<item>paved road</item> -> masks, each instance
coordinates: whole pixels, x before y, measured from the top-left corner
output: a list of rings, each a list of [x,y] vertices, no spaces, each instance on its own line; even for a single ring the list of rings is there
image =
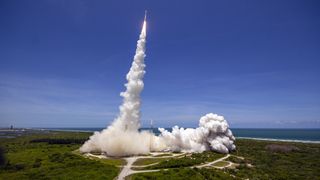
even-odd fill
[[[145,167],[157,164],[159,162],[147,165],[139,165],[141,166],[133,165],[133,164],[137,159],[144,158],[170,158],[174,157],[179,158],[184,157],[183,155],[187,154],[186,153],[182,153],[180,154],[175,154],[171,156],[164,156],[154,157],[154,155],[152,156],[136,156],[124,158],[127,162],[127,164],[122,168],[120,173],[117,178],[119,180],[124,180],[126,176],[137,173],[152,172],[156,172],[162,170],[166,170],[168,169],[163,169],[145,170],[133,170],[130,168],[135,167]],[[191,166],[191,168],[195,167],[200,168],[202,168],[214,165],[216,163],[224,160],[231,156],[228,153],[227,155],[214,161],[199,165],[193,166]],[[99,155],[85,154],[86,157],[94,157],[102,159],[109,159],[103,155]],[[221,168],[225,168],[230,166],[235,163],[229,162],[229,164],[223,167],[220,167],[212,166],[219,169]],[[244,157],[240,157],[238,158],[242,158]]]
[[[127,163],[122,169],[117,179],[120,180],[124,180],[126,176],[130,175],[131,173],[132,175],[132,169],[131,171],[132,164],[139,158],[137,157],[129,157],[124,159],[128,162]]]

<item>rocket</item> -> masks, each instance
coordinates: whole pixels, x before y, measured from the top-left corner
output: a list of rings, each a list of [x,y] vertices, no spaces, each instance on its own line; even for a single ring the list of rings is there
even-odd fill
[[[142,28],[140,36],[141,35],[143,35],[139,37],[144,37],[145,39],[146,35],[146,27],[147,21],[146,20],[147,14],[147,10],[145,10],[145,14]]]

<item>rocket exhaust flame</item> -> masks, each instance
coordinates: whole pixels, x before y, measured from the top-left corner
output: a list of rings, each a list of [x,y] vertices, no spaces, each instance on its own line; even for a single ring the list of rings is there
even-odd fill
[[[147,11],[145,11],[145,15],[135,54],[131,67],[126,77],[127,81],[125,85],[126,91],[119,94],[123,97],[123,104],[119,107],[120,113],[110,126],[100,132],[96,132],[91,136],[89,140],[84,143],[80,149],[81,152],[104,152],[110,156],[125,156],[142,154],[146,154],[152,151],[161,151],[165,150],[174,151],[201,152],[208,150],[212,150],[225,153],[235,149],[234,138],[226,120],[221,116],[211,113],[204,116],[200,119],[199,127],[195,129],[189,129],[179,128],[176,126],[169,132],[163,128],[159,128],[161,133],[158,137],[148,131],[139,132],[140,124],[140,108],[141,104],[140,95],[144,86],[143,78],[145,73],[145,66],[144,62],[146,49],[147,23],[146,19]]]

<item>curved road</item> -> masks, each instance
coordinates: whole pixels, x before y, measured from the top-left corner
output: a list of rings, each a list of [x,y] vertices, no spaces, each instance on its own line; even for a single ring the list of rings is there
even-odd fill
[[[126,176],[128,176],[132,174],[138,173],[151,172],[156,172],[162,170],[166,170],[168,169],[163,169],[145,170],[133,170],[130,168],[135,167],[140,167],[149,166],[147,165],[137,166],[133,166],[133,163],[138,159],[142,157],[135,156],[137,157],[129,157],[124,159],[128,162],[127,163],[125,166],[124,165],[120,173],[117,178],[119,180],[124,180]],[[230,154],[227,155],[214,161],[199,165],[193,166],[191,166],[191,168],[195,167],[199,168],[203,168],[206,167],[211,166],[216,163],[220,161],[222,161],[230,157]],[[226,167],[231,165],[230,162]],[[156,163],[155,163],[153,164],[158,164]],[[221,167],[222,168],[224,168],[225,167]],[[145,157],[144,157],[143,158],[147,158]],[[172,155],[171,157],[173,157]],[[151,156],[150,158],[152,158]],[[219,166],[219,170],[220,168]]]

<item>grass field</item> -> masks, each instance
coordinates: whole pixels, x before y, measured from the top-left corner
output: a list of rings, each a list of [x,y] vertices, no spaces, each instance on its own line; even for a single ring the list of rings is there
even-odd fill
[[[178,158],[169,158],[165,160],[159,162],[158,164],[146,167],[145,169],[157,169],[176,168],[189,167],[194,165],[198,165],[203,163],[213,161],[224,156],[223,154],[219,154],[214,152],[204,152],[202,153],[195,153],[188,156],[186,154],[184,157]]]
[[[160,162],[157,164],[146,167],[141,167],[138,169],[168,169],[157,172],[150,172],[131,175],[127,179],[218,179],[305,179],[315,180],[320,179],[320,144],[313,144],[248,140],[241,139],[236,141],[237,150],[226,160],[237,164],[236,168],[231,169],[227,168],[221,170],[212,168],[189,168],[191,166],[213,161],[225,155],[211,152],[188,154],[172,158],[171,157],[143,159],[138,160],[134,165],[145,165]],[[0,179],[89,179],[113,179],[119,174],[120,166],[125,164],[124,160],[120,158],[102,159],[94,157],[84,158],[77,150],[85,140],[89,137],[91,133],[61,132],[31,132],[13,138],[0,138]],[[215,166],[223,166],[226,165],[223,161]]]
[[[80,144],[71,143],[69,144],[65,141],[60,141],[66,144],[59,144],[59,140],[68,139],[86,140],[90,133],[52,132],[51,133],[35,134],[30,134],[16,138],[8,139],[0,139],[0,146],[4,149],[5,155],[5,164],[2,164],[0,171],[0,179],[69,179],[112,179],[117,176],[119,172],[119,168],[114,165],[119,165],[119,161],[109,162],[104,162],[96,160],[91,160],[78,155],[74,151],[80,147]],[[32,140],[45,139],[53,139],[56,141],[40,142],[32,142]]]
[[[229,164],[230,163],[225,161],[222,161],[218,162],[212,165],[215,165],[213,166],[221,167],[225,166]]]
[[[178,168],[174,169],[168,169],[170,170],[148,173],[134,174],[126,178],[126,179],[131,180],[150,180],[148,179],[157,180],[189,180],[187,179],[194,180],[203,180],[207,179],[218,180],[223,180],[240,179],[238,178],[234,178],[230,176],[222,171],[213,169],[208,169],[188,168]]]
[[[172,168],[166,171],[136,174],[132,175],[128,179],[140,180],[153,179],[159,180],[166,179],[241,179],[286,179],[290,180],[294,179],[299,180],[303,179],[306,180],[315,180],[320,179],[320,144],[290,143],[292,142],[277,142],[250,140],[241,139],[236,141],[237,149],[227,160],[239,165],[235,168],[226,169],[220,170],[216,170],[212,168],[205,169],[187,168],[186,165],[192,165],[178,159],[171,159],[169,163],[160,163],[154,166],[148,167],[149,169],[158,168]],[[294,150],[286,152],[281,149],[277,149],[271,150],[266,147],[276,144],[279,147],[289,147]],[[223,161],[214,165],[221,166],[225,165]],[[204,156],[205,152],[198,155],[200,156]],[[245,157],[243,159],[238,157]]]
[[[135,165],[149,165],[151,164],[160,162],[168,160],[170,158],[142,158],[140,159],[139,159],[132,164]]]

